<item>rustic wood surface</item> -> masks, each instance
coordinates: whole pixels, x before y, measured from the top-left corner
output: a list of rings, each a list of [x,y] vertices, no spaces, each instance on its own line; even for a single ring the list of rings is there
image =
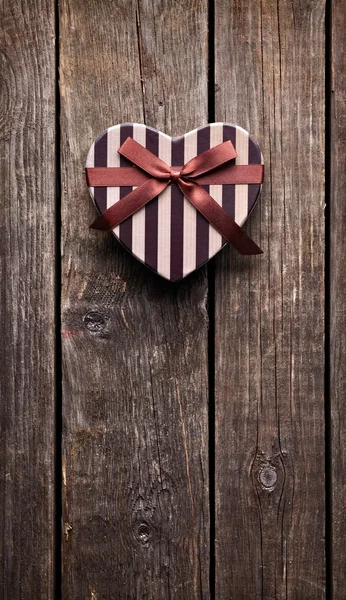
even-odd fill
[[[204,268],[180,285],[170,285],[140,265],[114,241],[111,235],[87,231],[95,213],[86,188],[83,166],[91,141],[108,126],[123,122],[145,122],[176,136],[207,120],[207,61],[208,17],[206,0],[149,2],[126,0],[94,3],[81,0],[62,0],[60,7],[60,76],[62,155],[62,256],[63,432],[64,506],[63,597],[67,599],[188,598],[209,598],[209,542],[208,441],[207,280]]]
[[[215,32],[216,120],[236,122],[249,130],[261,144],[266,170],[262,198],[250,221],[251,234],[266,253],[256,259],[241,258],[228,249],[218,258],[216,271],[215,378],[216,408],[215,426],[216,528],[216,598],[251,599],[255,598],[308,600],[325,598],[324,515],[324,337],[324,84],[324,1],[284,2],[261,1],[229,2],[216,0]]]
[[[220,600],[346,600],[344,573],[346,539],[344,365],[345,329],[344,235],[345,145],[345,46],[346,8],[343,0],[252,0],[112,0],[0,1],[0,272],[1,278],[0,367],[0,599],[11,600],[215,599]],[[175,137],[213,118],[236,123],[248,129],[260,144],[266,161],[263,195],[246,228],[266,252],[262,257],[242,258],[226,247],[210,266],[173,285],[138,264],[112,236],[87,229],[96,215],[85,184],[84,163],[92,140],[108,126],[127,121],[144,122]],[[62,532],[59,527],[60,509],[57,469],[60,449],[60,410],[62,414]],[[330,392],[324,405],[324,360],[329,364]],[[331,49],[325,45],[325,10],[331,31]],[[61,184],[62,229],[60,233],[57,192]],[[330,209],[326,239],[324,205],[330,198]],[[325,76],[325,61],[331,65],[331,91]],[[56,253],[61,236],[61,283]],[[325,255],[327,259],[327,305],[325,309]],[[327,318],[327,348],[324,344],[324,312]],[[61,347],[58,323],[61,290]],[[330,151],[325,158],[325,124]],[[60,122],[56,114],[56,101],[60,101]],[[331,110],[325,113],[325,91]],[[323,187],[327,165],[327,196]],[[60,541],[63,555],[60,580]]]
[[[345,570],[346,550],[345,542],[346,536],[346,488],[345,483],[346,461],[345,451],[346,441],[346,418],[345,395],[346,364],[345,359],[346,330],[345,299],[346,292],[345,261],[346,244],[345,237],[346,209],[345,205],[346,173],[344,168],[346,157],[346,124],[345,115],[346,95],[345,50],[344,35],[346,24],[346,15],[345,4],[340,0],[333,0],[331,18],[331,91],[331,120],[330,158],[331,162],[330,233],[330,379],[331,422],[332,426],[330,439],[332,464],[331,477],[327,483],[332,494],[331,502],[332,518],[330,535],[332,544],[331,569],[333,589],[333,599],[346,600]]]
[[[0,381],[0,596],[2,600],[53,599],[54,551],[54,480],[55,348],[55,104],[55,28],[54,5],[44,0],[33,2],[15,0],[0,3],[0,233],[1,314],[0,325],[0,346],[1,358]]]

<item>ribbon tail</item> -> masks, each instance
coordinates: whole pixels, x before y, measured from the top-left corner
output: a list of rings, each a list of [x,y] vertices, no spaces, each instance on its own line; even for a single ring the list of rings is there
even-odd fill
[[[180,178],[177,182],[182,192],[195,207],[228,242],[242,255],[253,255],[262,254],[263,252],[257,245],[241,228],[203,188],[195,182],[191,181],[185,181]]]
[[[132,191],[110,207],[95,219],[95,220],[90,226],[91,229],[109,231],[131,216],[150,201],[161,193],[167,186],[170,181],[160,181],[154,178],[147,181]]]

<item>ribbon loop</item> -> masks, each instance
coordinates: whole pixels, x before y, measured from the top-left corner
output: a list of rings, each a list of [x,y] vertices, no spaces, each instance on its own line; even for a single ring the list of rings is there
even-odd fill
[[[129,136],[117,151],[126,158],[143,172],[141,177],[133,175],[132,186],[136,185],[135,181],[140,181],[139,186],[100,215],[90,227],[94,229],[105,230],[111,230],[129,217],[159,194],[171,183],[176,184],[191,203],[232,246],[241,254],[259,254],[263,252],[255,243],[207,192],[200,184],[206,183],[204,179],[210,172],[215,170],[212,181],[216,184],[229,183],[229,175],[224,175],[223,170],[230,169],[228,163],[238,155],[231,141],[224,142],[196,156],[190,160],[182,167],[171,167]],[[112,168],[112,176],[107,178],[105,173],[93,183],[93,173],[101,169],[87,169],[88,185],[124,185],[124,181],[131,181],[131,176],[123,171],[137,170],[133,167],[125,168]],[[243,178],[243,183],[262,183],[263,177],[263,165],[241,165],[237,167],[232,165],[230,170],[240,168],[242,174],[234,176],[237,183],[241,183]],[[122,173],[117,180],[117,174],[120,170]],[[102,171],[109,171],[107,167]],[[114,180],[119,182],[114,184]]]
[[[191,159],[186,163],[181,171],[181,174],[193,178],[198,177],[203,174],[223,165],[224,164],[237,157],[237,153],[231,141],[226,141],[205,151]]]
[[[170,179],[171,173],[170,167],[162,160],[156,156],[129,136],[118,150],[118,153],[126,158],[131,162],[144,171],[148,173],[153,177],[157,179]]]

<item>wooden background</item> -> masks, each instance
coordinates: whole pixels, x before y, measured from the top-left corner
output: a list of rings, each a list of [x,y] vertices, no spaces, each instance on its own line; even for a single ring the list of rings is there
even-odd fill
[[[345,54],[346,4],[341,0],[92,0],[0,0],[0,263],[1,288],[0,350],[0,600],[169,600],[346,599],[345,566],[346,555],[345,412],[346,279],[344,266],[346,247],[346,91]],[[140,265],[110,236],[87,229],[95,214],[85,183],[84,166],[89,145],[106,127],[126,121],[144,122],[175,137],[208,121],[234,122],[248,129],[261,144],[267,170],[262,196],[246,227],[266,253],[260,257],[240,257],[228,247],[204,268],[177,284],[169,284]]]

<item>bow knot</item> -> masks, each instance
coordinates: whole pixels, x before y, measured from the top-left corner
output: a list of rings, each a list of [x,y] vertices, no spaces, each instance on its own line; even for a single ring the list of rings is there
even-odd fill
[[[129,217],[162,192],[171,183],[176,184],[188,200],[235,249],[242,254],[261,254],[261,250],[253,241],[210,195],[201,185],[206,184],[236,184],[263,183],[263,165],[237,165],[229,164],[237,155],[231,141],[224,142],[201,153],[190,160],[182,167],[170,166],[129,136],[117,151],[136,167],[98,168],[87,168],[88,186],[138,186],[100,215],[90,227],[106,231],[112,229]]]
[[[170,173],[170,177],[171,181],[175,182],[176,183],[181,176],[181,171],[179,171],[171,169]]]

